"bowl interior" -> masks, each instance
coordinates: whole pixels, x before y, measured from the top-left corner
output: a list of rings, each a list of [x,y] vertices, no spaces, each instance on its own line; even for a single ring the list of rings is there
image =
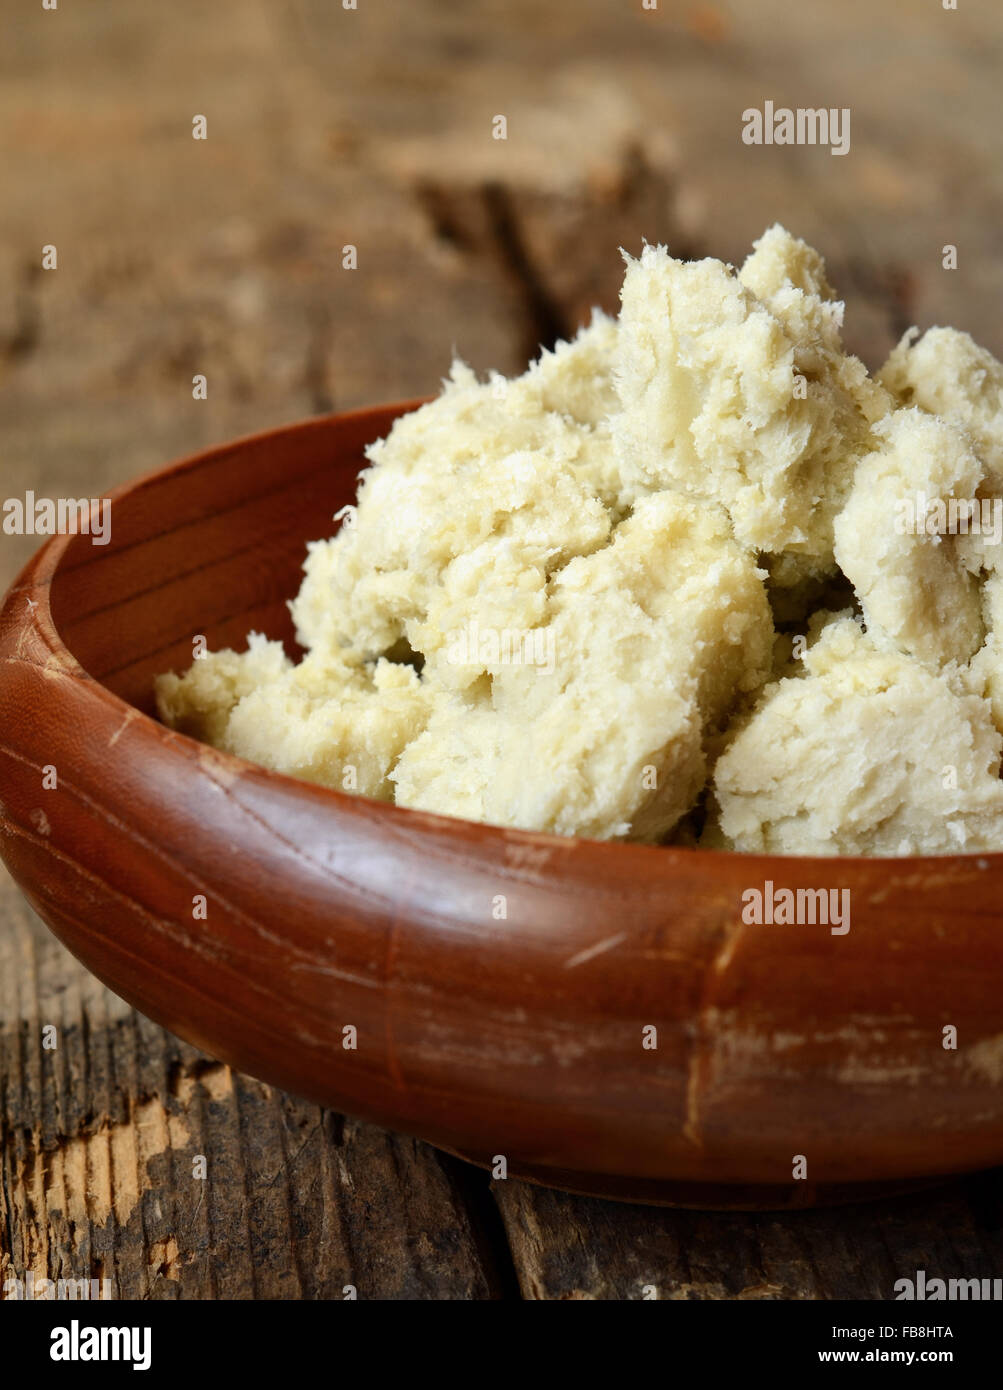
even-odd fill
[[[307,541],[329,537],[338,527],[333,515],[355,496],[357,474],[365,465],[364,446],[385,433],[405,405],[315,420],[242,440],[125,486],[111,495],[111,539],[107,545],[94,544],[88,535],[71,536],[52,580],[51,605],[54,624],[67,648],[93,678],[135,707],[153,714],[152,678],[163,670],[185,670],[192,662],[194,637],[204,635],[210,649],[230,646],[243,650],[250,629],[283,641],[291,657],[298,652],[287,604],[298,590]]]

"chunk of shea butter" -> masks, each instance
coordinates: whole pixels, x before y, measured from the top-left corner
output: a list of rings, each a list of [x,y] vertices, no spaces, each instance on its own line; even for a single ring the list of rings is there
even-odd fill
[[[886,388],[870,378],[862,361],[843,349],[841,334],[845,310],[828,281],[824,261],[817,251],[776,224],[757,241],[738,274],[741,282],[778,319],[794,347],[796,372],[804,375],[807,387],[827,388],[834,396],[829,406],[842,417],[842,430],[854,436],[857,443],[866,437],[865,426],[887,414],[894,404]],[[832,442],[832,429],[826,435]]]
[[[828,624],[805,657],[806,674],[767,686],[754,713],[732,736],[712,775],[718,814],[709,831],[710,842],[741,851],[815,855],[907,855],[989,850],[1003,843],[1003,784],[1000,780],[1001,740],[987,701],[966,690],[956,668],[936,672],[905,653],[878,648],[851,617]]]
[[[983,621],[986,634],[984,643],[965,670],[966,681],[971,689],[988,700],[996,727],[1003,733],[1003,567],[1003,558],[1000,554],[998,545],[988,546],[981,544],[981,538],[971,538],[971,544],[965,548],[971,560],[982,558],[986,571],[981,591]],[[999,499],[994,499],[996,505],[1003,506]]]
[[[688,809],[705,782],[704,738],[743,693],[761,685],[772,658],[772,625],[761,576],[747,552],[735,542],[721,510],[668,491],[640,500],[607,547],[569,561],[551,580],[534,650],[550,655],[548,663],[475,662],[488,676],[467,699],[453,698],[437,707],[425,731],[406,748],[393,774],[398,804],[502,824],[603,838],[622,836],[652,840],[662,837]]]
[[[979,582],[968,566],[961,534],[927,528],[939,523],[927,514],[926,500],[946,502],[970,503],[982,478],[982,468],[966,436],[944,420],[910,407],[896,411],[874,426],[878,446],[859,463],[848,502],[835,521],[835,556],[844,575],[852,582],[872,639],[937,666],[952,661],[967,662],[980,647],[984,636]]]
[[[870,444],[869,424],[887,408],[884,392],[866,385],[866,370],[842,352],[838,332],[843,306],[832,302],[818,255],[777,227],[763,238],[740,275],[719,261],[679,262],[663,248],[647,246],[638,260],[627,259],[614,372],[622,409],[613,426],[627,497],[667,487],[714,499],[727,509],[739,542],[765,552],[792,551],[818,568],[833,565],[832,521],[851,485],[856,461]]]
[[[603,480],[612,451],[607,432],[546,405],[548,396],[565,405],[557,379],[577,372],[574,349],[535,372],[549,377],[546,389],[536,380],[478,382],[469,368],[456,363],[439,399],[397,420],[388,437],[368,449],[371,466],[362,474],[355,514],[333,539],[311,545],[303,585],[292,609],[299,639],[305,646],[341,644],[369,657],[384,653],[403,637],[428,659],[442,644],[457,618],[457,604],[470,603],[496,562],[505,579],[495,583],[491,622],[501,628],[526,626],[543,608],[548,573],[571,558],[607,545],[614,519],[602,496],[610,491]],[[576,346],[593,366],[596,353],[588,329]]]
[[[428,713],[429,695],[413,668],[381,659],[370,665],[349,662],[339,650],[314,649],[297,666],[288,660],[281,645],[252,632],[244,654],[225,649],[202,657],[181,678],[171,673],[157,678],[156,691],[161,716],[173,727],[275,771],[381,799],[392,799],[388,775],[406,744],[422,730]]]
[[[241,654],[229,649],[203,653],[182,677],[172,672],[156,677],[155,691],[159,715],[171,727],[200,740],[220,747],[233,710],[242,698],[277,681],[293,668],[280,642],[270,642],[260,634],[251,632],[248,641],[248,649]]]
[[[1003,365],[965,333],[952,328],[932,327],[920,337],[918,328],[908,330],[879,373],[879,380],[904,404],[914,404],[929,413],[940,416],[966,431],[983,466],[987,482],[986,495],[999,496],[1003,488]]]

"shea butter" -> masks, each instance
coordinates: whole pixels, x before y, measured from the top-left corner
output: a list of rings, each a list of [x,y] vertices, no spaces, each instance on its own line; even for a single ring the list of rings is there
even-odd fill
[[[454,363],[438,399],[398,419],[385,439],[372,443],[356,499],[333,538],[311,542],[292,614],[304,657],[294,663],[279,643],[251,633],[246,651],[214,651],[156,682],[159,712],[170,726],[277,771],[424,811],[561,834],[799,854],[930,854],[1003,848],[1003,571],[992,532],[971,523],[979,508],[1003,504],[1003,366],[955,329],[910,330],[875,377],[842,344],[843,311],[818,253],[779,226],[765,232],[739,271],[717,260],[682,262],[654,245],[627,261],[618,318],[596,312],[590,324],[511,380]]]

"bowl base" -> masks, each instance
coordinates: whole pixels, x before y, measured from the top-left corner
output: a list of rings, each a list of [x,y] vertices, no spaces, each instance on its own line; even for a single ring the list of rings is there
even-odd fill
[[[573,1194],[629,1203],[699,1210],[739,1211],[788,1211],[845,1205],[891,1198],[939,1186],[951,1180],[951,1175],[871,1182],[821,1184],[793,1183],[788,1185],[699,1183],[554,1169],[531,1165],[510,1166],[508,1176],[540,1186],[562,1190]],[[480,1168],[490,1168],[482,1159],[453,1150],[445,1151]]]

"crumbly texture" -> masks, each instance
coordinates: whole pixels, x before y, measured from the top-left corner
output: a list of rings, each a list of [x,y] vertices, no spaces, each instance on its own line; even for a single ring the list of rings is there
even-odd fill
[[[974,499],[983,471],[964,433],[942,419],[911,407],[897,410],[876,424],[877,447],[859,462],[851,492],[835,523],[835,556],[841,570],[853,585],[869,632],[875,641],[934,665],[971,659],[984,637],[978,578],[968,570],[961,535],[896,530],[894,521],[899,500],[921,491],[926,497],[958,500]]]
[[[639,260],[627,263],[614,374],[623,408],[614,418],[614,433],[628,497],[665,486],[712,498],[727,508],[737,539],[751,549],[801,558],[800,570],[787,562],[793,577],[833,566],[833,521],[851,485],[857,461],[870,445],[870,423],[892,407],[886,393],[868,379],[862,363],[842,352],[839,334],[843,306],[834,300],[818,255],[777,227],[758,242],[739,274],[717,260],[682,263],[671,258],[664,248],[646,247]]]
[[[787,854],[907,855],[999,849],[1003,819],[1003,784],[1000,780],[1001,739],[985,701],[965,690],[955,670],[937,674],[908,655],[878,648],[851,617],[830,625],[806,655],[804,677],[782,679],[767,688],[753,717],[735,736],[715,767],[714,788],[719,817],[708,838],[738,850]]]
[[[667,492],[640,500],[607,548],[570,561],[550,584],[545,618],[536,631],[555,660],[552,674],[528,665],[489,663],[475,695],[442,703],[423,734],[406,749],[393,776],[400,804],[496,822],[601,837],[620,834],[654,841],[668,832],[692,805],[706,779],[703,739],[733,705],[738,694],[758,688],[767,673],[773,628],[759,571],[732,537],[725,517],[716,509]]]
[[[967,684],[973,692],[988,700],[995,726],[1003,733],[1003,571],[999,567],[1003,559],[997,551],[981,547],[973,547],[974,554],[982,553],[986,572],[981,588],[981,604],[985,641],[964,672]]]
[[[413,667],[381,659],[371,664],[350,664],[338,650],[314,649],[296,666],[286,657],[282,644],[251,633],[248,652],[239,654],[226,650],[198,659],[182,678],[170,673],[159,678],[156,693],[162,718],[176,728],[271,769],[388,801],[394,793],[388,776],[408,742],[419,734],[429,716],[430,696]]]
[[[402,418],[367,450],[369,465],[335,536],[309,545],[302,587],[290,607],[304,658],[293,663],[278,643],[251,633],[246,652],[212,652],[156,682],[159,713],[170,726],[280,772],[425,811],[562,834],[801,854],[930,854],[1003,848],[1003,565],[988,534],[948,534],[897,524],[903,503],[917,496],[1003,506],[1003,367],[962,332],[939,328],[907,334],[874,380],[841,343],[843,312],[818,253],[778,226],[759,239],[740,271],[716,261],[680,262],[653,245],[627,261],[619,318],[597,313],[575,339],[544,352],[518,379],[480,378],[456,361],[437,400]]]
[[[939,415],[967,432],[987,474],[987,495],[999,496],[1003,490],[1003,365],[984,349],[977,345],[967,333],[951,328],[933,327],[921,336],[915,327],[908,330],[877,376],[901,403],[912,403],[929,413]]]

